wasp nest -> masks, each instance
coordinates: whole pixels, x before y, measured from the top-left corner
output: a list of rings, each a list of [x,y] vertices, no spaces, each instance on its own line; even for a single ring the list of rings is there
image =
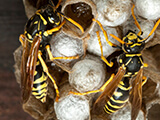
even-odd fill
[[[75,56],[79,55],[79,59],[67,60],[63,60],[45,61],[49,69],[49,71],[56,81],[60,94],[59,102],[55,102],[56,93],[52,82],[48,78],[48,91],[46,103],[42,103],[37,99],[31,95],[28,101],[23,105],[23,109],[34,118],[40,120],[107,120],[127,120],[131,119],[131,107],[129,102],[121,109],[111,115],[108,115],[97,111],[98,114],[92,111],[93,105],[100,93],[83,96],[79,96],[68,94],[70,91],[83,92],[99,89],[110,76],[114,72],[117,70],[116,58],[122,53],[116,49],[109,46],[101,30],[97,24],[91,20],[94,18],[97,19],[101,22],[108,34],[109,40],[118,45],[121,44],[109,36],[110,33],[122,39],[129,29],[138,33],[139,29],[138,30],[131,15],[131,9],[133,2],[130,0],[67,0],[61,2],[61,11],[66,15],[82,25],[84,32],[83,33],[76,27],[66,20],[67,22],[59,32],[53,36],[50,43],[53,56],[60,56],[64,57]],[[155,120],[160,117],[160,71],[160,53],[159,55],[160,47],[160,26],[157,29],[149,39],[144,50],[142,52],[144,62],[148,64],[148,68],[144,68],[144,75],[148,78],[147,83],[143,86],[142,107],[143,112],[139,112],[137,119],[142,120],[144,119],[143,111],[144,112],[148,120]],[[160,4],[159,0],[134,0],[135,8],[135,14],[143,32],[143,39],[149,34],[160,14]],[[23,0],[26,13],[29,19],[34,14],[36,10],[48,4],[48,0]],[[15,73],[18,84],[21,78],[20,67],[22,52],[22,47],[20,47],[14,52],[15,62]],[[103,49],[104,56],[110,61],[112,60],[115,64],[111,69],[101,60],[101,52],[97,37],[96,31],[100,31],[100,35]],[[53,1],[56,3],[59,1]]]

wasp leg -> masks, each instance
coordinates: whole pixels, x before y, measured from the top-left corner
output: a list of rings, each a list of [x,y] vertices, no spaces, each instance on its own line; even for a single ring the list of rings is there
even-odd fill
[[[63,21],[59,26],[49,30],[45,31],[44,34],[46,36],[51,35],[55,32],[59,31],[61,27],[65,24],[65,21]]]
[[[100,31],[95,32],[97,33],[97,36],[99,43],[101,51],[101,59],[110,67],[114,66],[113,65],[113,62],[109,63],[105,57],[103,55],[103,50],[100,37],[99,32]]]
[[[20,41],[23,47],[24,47],[24,43],[25,35],[23,34],[22,33],[19,37],[19,41]]]
[[[78,23],[72,19],[62,14],[60,15],[62,16],[70,22],[76,26],[80,29],[83,34],[84,32],[84,30],[82,26]]]
[[[47,45],[46,48],[47,51],[49,56],[49,59],[52,61],[56,59],[78,59],[79,58],[78,54],[77,56],[65,57],[53,57],[53,56],[50,49],[50,45]]]
[[[97,23],[100,27],[103,33],[108,44],[113,47],[114,47],[118,46],[114,44],[108,40],[108,36],[106,31],[104,29],[101,23],[97,20],[93,18],[92,20],[96,22],[97,22]],[[119,39],[115,39],[118,41],[123,44],[125,43],[125,42],[118,38]]]
[[[114,76],[116,75],[112,74],[110,78],[109,77],[109,81],[108,79],[107,81],[100,89],[92,91],[90,91],[82,93],[78,93],[70,91],[69,94],[80,95],[86,95],[91,93],[95,93],[104,91],[104,90],[108,84],[112,81]]]
[[[132,14],[132,15],[135,21],[135,24],[140,31],[139,31],[137,35],[139,36],[142,35],[142,31],[140,26],[134,14],[134,10],[135,6],[134,4],[131,10]]]
[[[147,81],[147,77],[145,76],[143,76],[142,81],[142,87]]]
[[[56,83],[52,76],[50,74],[48,70],[47,66],[44,61],[41,55],[42,55],[42,53],[40,50],[38,53],[38,58],[40,61],[42,65],[43,69],[43,70],[51,80],[53,82],[55,90],[56,90],[56,100],[54,101],[58,102],[59,96],[59,91]]]

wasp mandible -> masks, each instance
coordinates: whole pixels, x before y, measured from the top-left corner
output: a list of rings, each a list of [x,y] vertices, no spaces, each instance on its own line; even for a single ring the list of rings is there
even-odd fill
[[[47,91],[47,84],[48,86],[47,79],[48,76],[53,83],[56,91],[56,101],[58,101],[59,95],[59,91],[55,81],[49,72],[47,66],[45,62],[46,58],[46,54],[48,54],[50,60],[52,61],[56,59],[78,59],[79,57],[80,56],[68,57],[53,57],[51,52],[50,43],[51,38],[54,33],[58,32],[65,23],[65,21],[61,22],[61,17],[63,17],[70,22],[75,25],[83,32],[84,32],[83,28],[76,22],[70,18],[66,17],[65,15],[58,11],[57,10],[61,2],[61,0],[59,0],[58,5],[57,3],[56,8],[51,0],[50,0],[50,4],[49,4],[44,8],[37,11],[27,22],[25,27],[24,34],[20,35],[19,39],[23,47],[23,50],[21,64],[21,81],[22,95],[23,103],[27,102],[29,98],[31,93],[38,99],[43,103],[46,101]]]
[[[123,52],[119,57],[118,62],[120,66],[116,75],[112,74],[111,76],[103,86],[98,90],[91,91],[83,93],[79,93],[71,92],[70,93],[77,95],[84,95],[92,93],[101,92],[103,93],[98,97],[98,98],[94,104],[94,105],[93,109],[97,109],[99,107],[103,106],[105,112],[109,114],[111,114],[115,112],[124,106],[126,102],[130,100],[132,106],[131,115],[131,120],[135,120],[142,106],[142,86],[146,83],[147,79],[147,77],[143,76],[143,68],[148,66],[147,64],[143,62],[142,54],[141,53],[145,46],[145,41],[151,36],[158,26],[160,22],[160,19],[158,20],[153,28],[147,37],[143,39],[141,36],[142,35],[142,31],[140,26],[134,14],[134,9],[135,5],[134,4],[131,10],[132,11],[132,15],[135,21],[135,25],[137,26],[140,31],[139,31],[137,35],[136,33],[130,30],[127,33],[123,38],[122,40],[112,34],[110,34],[111,36],[121,43],[121,46],[116,45],[109,41],[107,36],[107,32],[103,29],[103,27],[99,21],[94,19],[93,20],[99,24],[99,25],[102,30],[108,44],[113,47],[121,49]],[[108,66],[112,66],[104,57],[100,38],[99,31],[97,31],[97,35],[99,43],[101,50],[101,58]]]

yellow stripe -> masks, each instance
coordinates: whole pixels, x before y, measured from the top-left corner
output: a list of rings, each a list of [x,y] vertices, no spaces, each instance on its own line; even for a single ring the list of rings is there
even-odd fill
[[[42,20],[44,25],[47,25],[47,22],[40,13],[35,13],[38,15],[39,15]]]
[[[109,103],[107,104],[116,109],[119,109],[123,107],[124,105],[124,104],[121,106],[112,105],[110,102],[111,101],[106,102]]]
[[[119,81],[121,82],[118,84],[125,85],[123,81]]]
[[[40,100],[42,103],[46,102],[46,97],[44,97]]]
[[[35,21],[34,24],[38,24],[38,21]]]
[[[118,103],[123,103],[127,102],[129,98],[128,97],[125,101],[117,100],[114,99],[113,96],[110,98],[113,102]]]
[[[124,61],[121,59],[120,58],[119,63],[122,63]]]
[[[53,19],[52,21],[50,17],[48,17],[49,21],[53,24],[54,22]]]
[[[60,24],[60,21],[54,24],[58,25]]]
[[[37,67],[40,63],[40,61],[37,61],[36,64]]]
[[[44,81],[46,81],[47,77],[47,75],[46,77],[42,71],[42,76],[34,81],[34,84],[40,83]]]
[[[39,99],[44,96],[45,98],[47,94],[45,93],[44,93],[39,96],[37,96],[32,93],[37,99]]]
[[[107,111],[105,107],[104,106],[104,111],[109,114],[113,114],[112,113]]]
[[[143,56],[140,54],[126,54],[126,57],[130,57],[139,56]]]
[[[48,84],[46,82],[42,85],[38,86],[38,88],[34,88],[34,86],[32,89],[33,91],[40,90],[48,86]]]
[[[130,62],[132,59],[131,57],[125,65],[127,66]]]
[[[136,43],[134,44],[131,46],[130,45],[131,48],[137,46],[141,46],[143,44]]]
[[[36,70],[34,73],[34,76],[37,75],[38,72]]]
[[[38,91],[40,92],[32,92],[33,95],[40,95],[47,92],[47,89],[43,89],[43,90]]]
[[[107,105],[105,105],[106,109],[110,112],[112,112],[112,113],[116,111],[115,109],[115,111],[110,109],[109,109]]]
[[[27,34],[28,38],[31,39],[32,39],[32,37],[28,32]]]
[[[118,84],[118,87],[123,90],[128,91],[126,90],[130,90],[130,87],[127,88],[122,86],[123,85]]]

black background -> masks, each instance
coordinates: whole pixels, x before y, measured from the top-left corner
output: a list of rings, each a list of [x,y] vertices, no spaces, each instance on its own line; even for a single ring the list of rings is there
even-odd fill
[[[16,48],[20,46],[19,37],[19,35],[23,33],[24,29],[24,26],[27,19],[24,9],[23,2],[22,0],[1,0],[0,3],[0,120],[33,120],[33,118],[23,111],[21,104],[20,89],[19,85],[16,81],[14,74],[14,69],[13,67],[14,63],[13,52],[14,52]]]

